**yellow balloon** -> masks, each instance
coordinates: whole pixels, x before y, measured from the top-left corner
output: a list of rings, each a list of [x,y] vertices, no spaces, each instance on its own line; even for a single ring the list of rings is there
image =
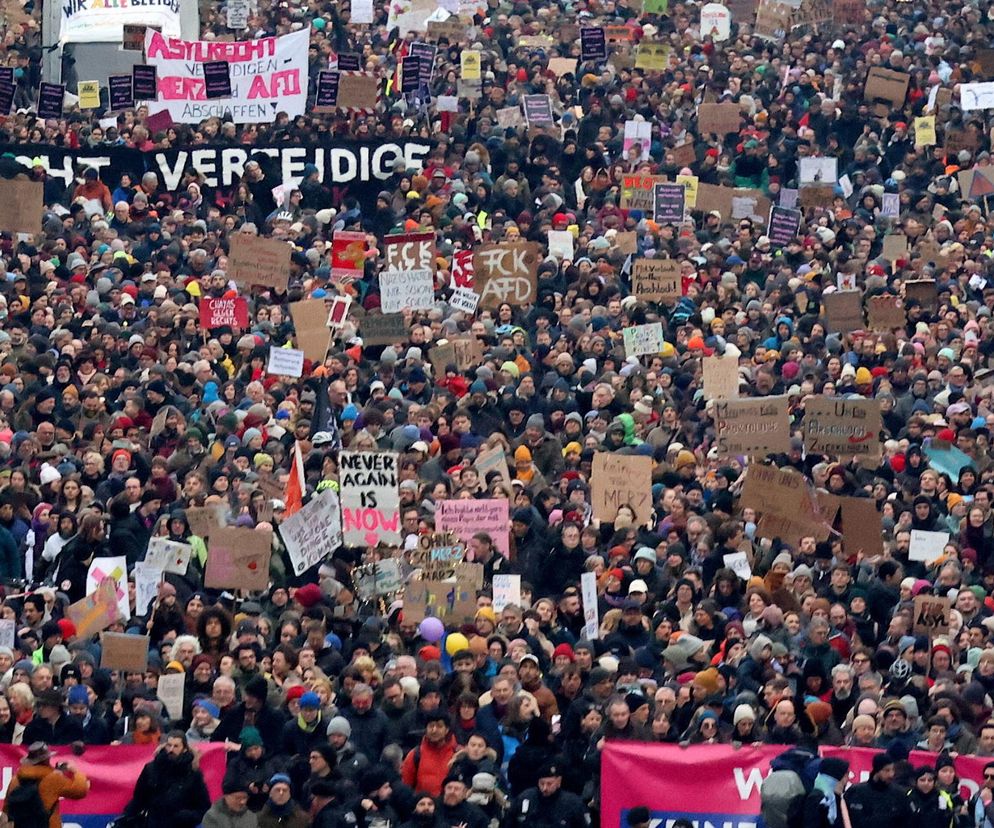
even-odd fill
[[[465,635],[458,633],[452,633],[447,637],[445,645],[446,651],[449,656],[453,656],[458,651],[469,648],[469,642]]]

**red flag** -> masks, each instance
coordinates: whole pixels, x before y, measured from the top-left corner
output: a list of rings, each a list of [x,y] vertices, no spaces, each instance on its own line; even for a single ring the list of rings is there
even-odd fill
[[[299,446],[299,442],[295,441],[294,448],[294,455],[286,487],[284,499],[285,503],[285,517],[289,517],[301,509],[303,505],[303,496],[305,489],[305,483],[302,454]]]

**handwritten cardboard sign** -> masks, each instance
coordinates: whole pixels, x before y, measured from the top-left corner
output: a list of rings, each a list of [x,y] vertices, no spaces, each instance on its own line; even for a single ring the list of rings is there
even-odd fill
[[[860,456],[877,457],[880,452],[879,434],[881,427],[880,405],[878,400],[866,400],[835,398],[814,397],[805,401],[805,413],[803,422],[805,447],[809,452],[839,456]]]
[[[654,188],[656,184],[665,183],[667,178],[661,176],[632,175],[622,176],[621,197],[621,209],[641,210],[647,212],[652,211],[654,204]]]
[[[84,641],[115,623],[120,617],[116,587],[116,583],[113,578],[105,578],[94,592],[66,607],[66,615],[76,626],[78,639]]]
[[[385,236],[383,240],[385,252],[386,269],[392,271],[400,271],[426,269],[435,272],[435,232],[400,234]]]
[[[268,588],[272,538],[272,533],[243,528],[224,527],[213,530],[210,537],[207,563],[204,581],[205,587],[213,589],[242,589],[252,591],[259,591]]]
[[[656,322],[642,325],[631,325],[623,328],[623,338],[626,356],[631,357],[660,354],[664,343],[662,323]]]
[[[298,511],[281,523],[279,532],[291,561],[295,575],[300,575],[318,563],[342,545],[342,524],[340,504],[338,494],[329,488],[314,497]]]
[[[43,182],[20,179],[0,179],[0,230],[13,234],[19,233],[34,234],[41,232],[41,224],[43,193]]]
[[[287,242],[235,232],[230,238],[230,251],[228,259],[228,277],[240,285],[250,287],[254,285],[271,287],[283,292],[288,287],[291,249]]]
[[[907,73],[876,66],[870,69],[868,74],[864,91],[864,99],[868,101],[885,101],[896,107],[903,107],[911,77]]]
[[[716,437],[715,446],[721,456],[744,455],[763,456],[774,453],[785,453],[789,450],[790,438],[790,424],[787,406],[788,400],[786,396],[753,399],[719,400],[714,403],[714,416]]]
[[[633,294],[640,300],[655,302],[677,301],[681,296],[682,291],[679,261],[670,259],[637,259],[633,262],[632,273]]]
[[[150,641],[149,636],[104,632],[101,636],[101,661],[100,666],[105,669],[132,672],[143,672],[147,668]]]
[[[918,635],[940,636],[948,635],[951,619],[951,599],[945,596],[919,595],[914,597],[913,622],[913,634]]]
[[[741,506],[751,508],[760,513],[793,517],[801,513],[804,507],[804,500],[808,485],[806,480],[802,475],[792,471],[778,469],[774,467],[755,463],[748,466],[740,500]]]
[[[730,356],[709,356],[702,359],[703,373],[703,384],[705,399],[735,399],[739,397],[739,383],[738,360]]]
[[[652,515],[652,458],[647,456],[621,455],[608,452],[599,452],[594,455],[591,474],[591,501],[595,518],[605,522],[613,523],[621,506],[630,506],[635,513],[637,523],[645,523]]]
[[[730,132],[739,132],[741,117],[739,106],[733,103],[701,103],[698,108],[698,126],[700,134],[713,133],[722,136]]]
[[[293,320],[295,332],[295,345],[304,353],[304,358],[316,363],[323,363],[331,341],[331,332],[327,326],[328,312],[323,299],[317,298],[290,303],[290,313]]]
[[[844,332],[864,329],[862,298],[862,292],[855,290],[848,291],[837,291],[823,295],[822,303],[826,319],[827,327],[830,332]]]
[[[506,301],[516,306],[534,303],[536,297],[540,257],[538,245],[531,242],[507,242],[499,244],[481,246],[473,256],[474,288],[480,295],[479,307],[494,310]]]
[[[903,328],[906,322],[906,314],[903,301],[900,297],[888,294],[869,297],[866,302],[869,328],[875,331],[890,331],[896,328]]]

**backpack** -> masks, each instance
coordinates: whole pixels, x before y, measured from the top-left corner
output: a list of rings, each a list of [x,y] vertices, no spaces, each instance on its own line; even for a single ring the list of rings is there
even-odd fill
[[[19,780],[18,786],[8,793],[5,804],[8,818],[16,828],[47,828],[51,816],[55,809],[54,805],[50,810],[45,807],[39,792],[39,780],[35,779]]]
[[[803,749],[793,748],[774,758],[771,762],[771,773],[764,781],[761,787],[761,814],[765,828],[795,828],[803,825],[803,811],[805,798],[812,789],[821,761],[816,755]]]

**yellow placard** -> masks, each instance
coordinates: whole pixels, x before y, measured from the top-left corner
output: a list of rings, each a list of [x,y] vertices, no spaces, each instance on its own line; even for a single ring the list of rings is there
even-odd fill
[[[666,69],[669,55],[669,45],[661,43],[654,43],[643,41],[638,46],[635,64],[635,68],[657,71],[662,71]]]
[[[463,50],[461,53],[461,76],[463,80],[482,80],[481,67],[481,56],[479,51],[473,50]]]
[[[914,118],[915,147],[921,147],[932,146],[937,143],[935,123],[935,115]]]
[[[689,175],[677,175],[675,180],[677,184],[682,184],[685,189],[685,204],[688,209],[695,209],[696,207],[699,180],[697,176]]]
[[[100,107],[100,86],[99,81],[78,81],[77,93],[79,100],[79,107],[82,109],[95,109]]]

